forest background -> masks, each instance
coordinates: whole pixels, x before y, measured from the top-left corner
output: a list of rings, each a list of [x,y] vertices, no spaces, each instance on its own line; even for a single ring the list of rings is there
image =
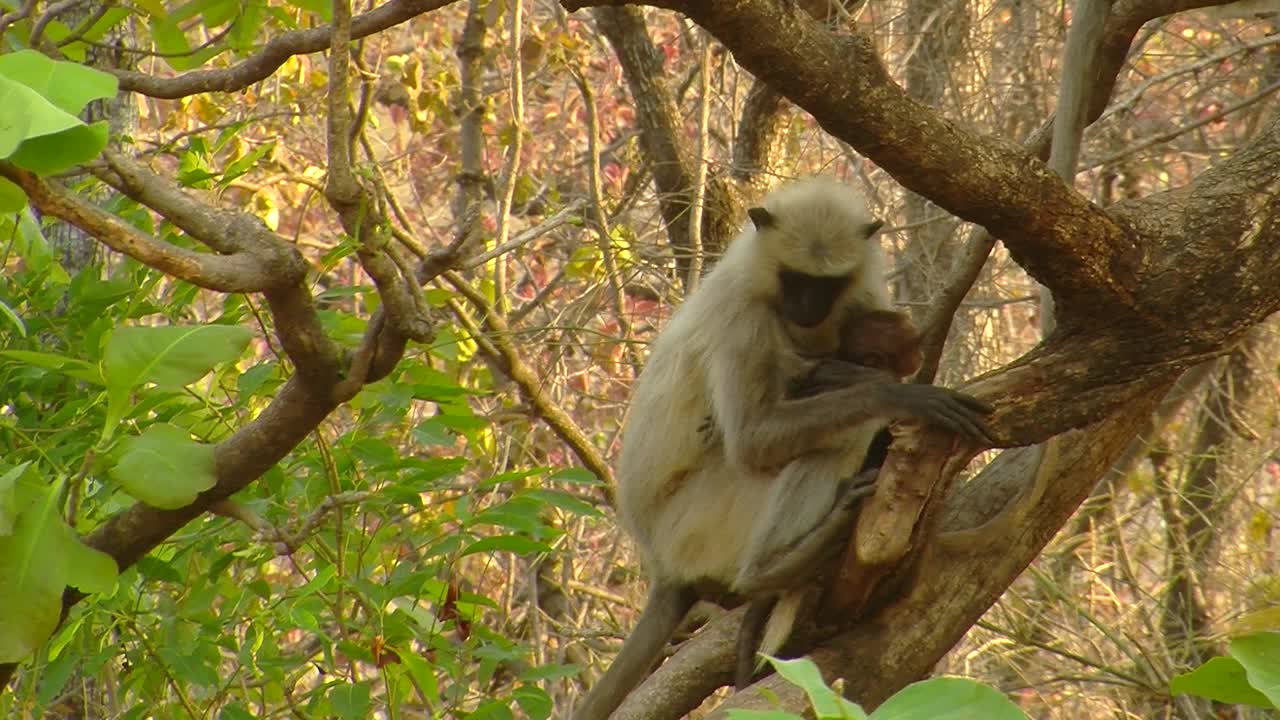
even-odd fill
[[[991,400],[1001,446],[967,467],[945,447],[894,453],[890,463],[955,487],[930,499],[925,526],[972,530],[1039,477],[1047,482],[1024,517],[954,548],[929,544],[864,617],[801,648],[868,707],[931,671],[989,682],[1035,718],[1245,717],[1257,712],[1168,692],[1169,679],[1226,650],[1230,635],[1280,628],[1280,433],[1277,429],[1280,285],[1280,15],[1265,2],[1216,7],[1206,0],[1115,0],[1103,45],[1076,193],[1030,158],[1044,154],[1070,8],[1049,0],[875,0],[865,5],[660,0],[664,8],[566,8],[548,0],[61,2],[0,0],[3,242],[0,290],[0,482],[0,715],[24,718],[559,717],[612,656],[643,601],[643,574],[611,518],[611,468],[630,385],[663,321],[743,224],[745,207],[786,177],[830,173],[858,187],[885,219],[896,302],[928,331],[925,376]],[[721,702],[736,614],[708,613],[713,621],[624,706],[621,717],[670,718]],[[84,122],[13,114],[27,99],[14,77]],[[107,73],[87,77],[19,51],[27,47]],[[1042,341],[1041,284],[1057,299],[1057,326]],[[1038,470],[1027,448],[1053,438],[1057,461]],[[776,677],[764,685],[792,711],[803,699]]]

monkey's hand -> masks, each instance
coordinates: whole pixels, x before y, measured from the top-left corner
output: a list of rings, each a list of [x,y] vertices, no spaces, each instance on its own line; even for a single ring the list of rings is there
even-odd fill
[[[807,372],[792,380],[787,389],[787,396],[791,398],[811,397],[825,392],[849,387],[872,380],[892,381],[896,380],[887,372],[844,360],[834,359],[824,359],[819,361]]]
[[[992,407],[986,403],[969,395],[948,389],[929,385],[888,383],[874,385],[872,391],[883,411],[883,416],[895,420],[917,420],[941,427],[989,446],[996,444],[986,430],[983,418],[992,412]]]

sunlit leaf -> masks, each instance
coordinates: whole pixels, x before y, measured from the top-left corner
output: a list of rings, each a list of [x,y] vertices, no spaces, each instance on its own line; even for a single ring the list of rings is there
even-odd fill
[[[152,383],[163,389],[178,389],[205,376],[218,364],[234,360],[242,354],[253,335],[252,331],[241,326],[217,325],[184,326],[175,325],[157,327],[133,326],[116,329],[108,341],[103,362],[103,370],[108,392],[108,408],[104,438],[110,438],[116,426],[124,416],[131,392],[141,384]]]
[[[1250,685],[1269,699],[1271,707],[1280,709],[1280,632],[1260,632],[1233,639],[1229,647],[1229,653],[1245,668]]]
[[[370,696],[370,688],[367,682],[359,682],[357,683],[343,683],[332,686],[329,691],[328,697],[333,706],[334,710],[341,718],[353,720],[361,720],[368,717],[371,705]]]
[[[199,493],[212,487],[216,481],[213,446],[194,441],[185,430],[166,423],[157,423],[148,427],[141,436],[127,438],[123,443],[118,461],[112,467],[109,474],[132,495],[153,506],[164,509],[175,509],[191,504]]]
[[[1003,693],[987,685],[969,679],[952,677],[937,677],[914,683],[904,688],[880,705],[870,716],[870,720],[914,720],[918,718],[928,718],[932,720],[970,720],[977,717],[986,720],[1026,720],[1026,714]]]
[[[58,109],[74,118],[93,100],[113,97],[117,94],[118,80],[114,75],[74,62],[54,60],[33,50],[22,51],[0,55],[0,76],[21,84],[33,90]]]
[[[1174,695],[1193,695],[1224,703],[1250,705],[1258,707],[1271,707],[1268,697],[1249,684],[1244,666],[1232,657],[1215,657],[1190,672],[1174,676],[1170,682],[1170,692]]]
[[[58,515],[57,488],[50,487],[43,490],[35,501],[18,514],[13,533],[0,538],[0,662],[18,662],[46,642],[56,628],[61,611],[61,599],[67,576],[67,559],[64,553],[64,526]]]
[[[485,552],[511,552],[518,555],[523,555],[550,552],[550,546],[524,537],[512,535],[501,535],[484,538],[468,546],[462,551],[461,556],[465,556]]]

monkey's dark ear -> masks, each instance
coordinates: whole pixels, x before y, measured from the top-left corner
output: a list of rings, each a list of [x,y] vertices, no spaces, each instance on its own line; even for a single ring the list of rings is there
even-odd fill
[[[757,230],[760,230],[773,227],[776,222],[775,216],[763,207],[753,207],[748,209],[747,213]]]
[[[884,225],[884,220],[880,219],[875,219],[866,227],[866,236],[869,238],[875,235]]]

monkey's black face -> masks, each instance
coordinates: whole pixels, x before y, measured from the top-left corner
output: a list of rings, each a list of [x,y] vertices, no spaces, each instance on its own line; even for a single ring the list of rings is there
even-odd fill
[[[849,284],[853,276],[816,276],[783,269],[779,273],[781,288],[780,311],[785,319],[803,328],[812,328],[827,318],[839,297]]]

